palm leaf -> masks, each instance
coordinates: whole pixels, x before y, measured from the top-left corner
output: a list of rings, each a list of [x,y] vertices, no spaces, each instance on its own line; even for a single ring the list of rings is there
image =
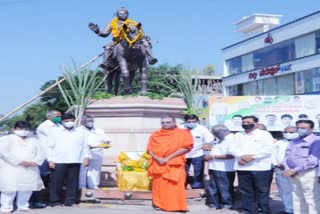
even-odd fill
[[[63,69],[65,78],[66,78],[67,86],[63,87],[64,86],[59,85],[59,88],[64,99],[69,107],[69,110],[73,112],[76,118],[76,126],[80,125],[80,122],[84,112],[88,105],[90,101],[90,97],[92,97],[97,90],[104,81],[106,77],[102,78],[102,80],[98,82],[98,75],[98,70],[92,71],[88,69],[84,69],[78,68],[74,63],[74,70],[69,67],[65,66],[61,69]],[[70,89],[67,88],[68,85]]]

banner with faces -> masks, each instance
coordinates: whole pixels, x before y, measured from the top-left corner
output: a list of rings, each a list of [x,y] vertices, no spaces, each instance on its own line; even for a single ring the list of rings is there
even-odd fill
[[[241,125],[242,117],[252,115],[257,117],[260,123],[264,124],[267,128],[268,131],[282,131],[289,126],[295,126],[296,120],[307,119],[312,120],[315,124],[314,130],[319,132],[320,110],[317,103],[320,103],[320,96],[314,95],[291,95],[289,96],[216,96],[208,97],[208,106],[209,112],[208,116],[209,126],[211,127],[217,124],[225,124],[232,131],[241,131],[242,129]]]

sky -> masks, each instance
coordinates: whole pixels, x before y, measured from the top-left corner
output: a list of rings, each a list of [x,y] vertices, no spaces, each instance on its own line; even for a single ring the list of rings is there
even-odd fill
[[[222,73],[223,61],[221,54],[221,49],[244,39],[243,35],[236,31],[235,22],[254,13],[262,13],[282,15],[281,24],[285,24],[301,17],[320,10],[320,0],[270,0],[266,1],[250,0],[117,0],[0,0],[0,71],[1,75],[0,82],[0,114],[6,114],[38,94],[42,85],[49,80],[53,80],[62,75],[61,67],[64,65],[71,66],[74,62],[78,65],[82,65],[103,51],[102,46],[110,41],[112,37],[104,38],[96,36],[88,27],[88,22],[93,22],[102,27],[112,19],[117,9],[124,5],[129,11],[129,17],[142,23],[145,33],[153,39],[153,53],[159,60],[158,65],[165,63],[171,65],[182,64],[190,68],[201,69],[210,64],[214,64],[217,74]],[[97,62],[88,67],[94,69],[103,59],[99,59]]]

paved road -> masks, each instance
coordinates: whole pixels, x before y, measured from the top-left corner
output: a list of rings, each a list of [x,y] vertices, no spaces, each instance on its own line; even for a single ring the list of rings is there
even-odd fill
[[[40,209],[32,210],[32,213],[60,214],[70,214],[74,213],[81,214],[87,213],[94,214],[107,214],[105,213],[112,214],[121,214],[130,212],[130,214],[139,214],[143,213],[144,214],[155,213],[159,214],[163,213],[167,213],[169,212],[155,211],[151,206],[151,201],[147,200],[128,200],[124,201],[118,200],[105,200],[98,204],[86,203],[82,203],[77,207],[65,207],[53,208],[49,207],[44,209]],[[204,199],[191,199],[187,201],[190,212],[187,213],[194,214],[202,214],[209,211],[208,207],[204,206]],[[270,201],[272,212],[270,213],[274,214],[278,213],[282,211],[282,207],[281,202],[277,196],[274,196]],[[212,213],[219,213],[223,214],[234,213],[236,212],[209,212]],[[16,214],[21,213],[19,212],[15,212]],[[26,214],[25,212],[22,213]]]

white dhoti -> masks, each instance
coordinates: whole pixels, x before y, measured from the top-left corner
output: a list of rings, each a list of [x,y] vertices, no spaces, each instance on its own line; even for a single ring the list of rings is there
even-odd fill
[[[92,154],[92,159],[90,159],[90,163],[87,167],[81,166],[80,173],[79,184],[79,188],[85,188],[94,189],[98,188],[98,187],[100,183],[100,179],[101,169],[102,165],[103,157],[102,151],[93,151]]]

